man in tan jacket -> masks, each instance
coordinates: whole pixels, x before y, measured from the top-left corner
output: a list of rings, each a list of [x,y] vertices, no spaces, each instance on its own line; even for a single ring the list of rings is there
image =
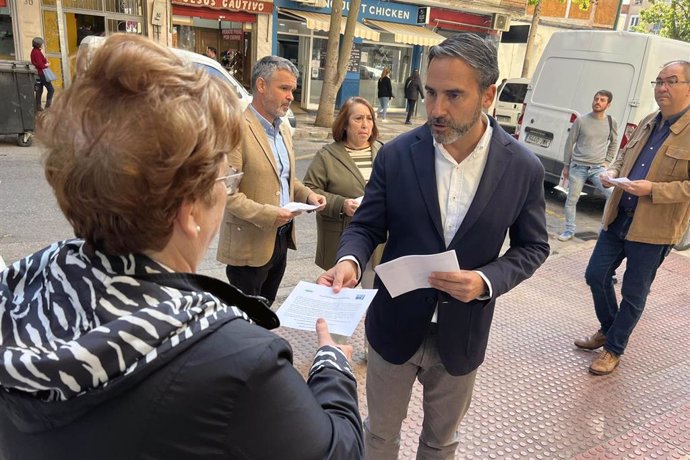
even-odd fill
[[[643,311],[649,291],[657,270],[674,244],[680,240],[688,224],[690,215],[690,61],[677,60],[665,64],[652,84],[660,110],[645,117],[633,133],[629,141],[601,179],[604,185],[616,187],[606,204],[603,219],[603,227],[584,275],[592,293],[595,311],[601,328],[592,336],[574,341],[577,347],[593,350],[603,346],[603,352],[594,359],[588,371],[596,375],[607,375],[617,367],[632,332]],[[611,277],[624,259],[628,259],[621,289],[622,301],[618,304]],[[612,182],[617,178],[628,178],[627,182]]]
[[[291,212],[283,207],[290,202],[295,201],[319,206],[318,211],[326,205],[326,198],[313,192],[294,177],[294,157],[292,140],[288,127],[281,124],[281,119],[286,113],[292,101],[299,71],[289,60],[280,57],[268,56],[258,61],[252,71],[253,101],[244,112],[245,126],[243,141],[239,149],[229,154],[229,164],[244,174],[237,193],[229,196],[221,229],[217,257],[220,262],[227,264],[226,273],[231,284],[250,295],[260,295],[273,302],[286,268],[287,248],[296,249],[293,220],[300,212]]]

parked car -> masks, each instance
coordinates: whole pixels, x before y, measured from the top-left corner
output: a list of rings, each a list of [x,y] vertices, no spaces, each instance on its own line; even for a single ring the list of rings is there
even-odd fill
[[[503,86],[501,90],[497,95],[494,111],[494,117],[497,121],[509,134],[515,134],[519,117],[523,112],[524,106],[524,102],[530,80],[526,78],[509,78]]]
[[[240,101],[243,110],[248,106],[252,99],[251,95],[242,84],[231,75],[227,71],[219,62],[206,56],[190,51],[171,47],[170,49],[181,59],[186,63],[190,63],[201,68],[229,84],[234,90]],[[88,49],[94,49],[101,45],[105,41],[105,37],[95,36],[87,36],[81,41],[80,48],[85,47]],[[283,122],[287,123],[293,136],[296,128],[296,119],[292,110],[288,109],[287,115],[283,118]]]

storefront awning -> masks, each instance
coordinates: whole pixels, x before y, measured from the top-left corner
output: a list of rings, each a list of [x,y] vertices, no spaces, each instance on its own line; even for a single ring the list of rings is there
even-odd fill
[[[446,38],[424,27],[412,25],[386,22],[382,21],[366,19],[365,22],[387,32],[394,34],[394,41],[398,43],[426,46],[431,46],[438,45]]]
[[[329,31],[330,27],[330,15],[304,11],[300,11],[280,8],[280,12],[292,15],[305,20],[307,28],[315,30],[325,31]],[[359,22],[357,22],[355,26],[354,36],[361,38],[376,41],[380,41],[380,33],[366,26]],[[344,16],[341,25],[341,34],[344,33],[346,25],[346,19]]]

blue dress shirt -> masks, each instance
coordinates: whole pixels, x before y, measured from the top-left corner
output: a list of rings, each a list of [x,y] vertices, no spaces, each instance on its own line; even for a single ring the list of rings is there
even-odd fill
[[[646,178],[656,154],[669,135],[671,125],[675,123],[688,109],[686,109],[681,112],[671,117],[666,120],[662,120],[662,116],[660,112],[655,119],[652,133],[637,159],[635,164],[627,177],[632,181],[637,180],[641,180]],[[623,192],[619,206],[624,212],[630,213],[634,212],[638,201],[638,197],[627,192]]]
[[[281,118],[275,118],[273,125],[267,120],[256,110],[254,106],[250,104],[250,107],[257,117],[265,131],[270,146],[275,159],[279,174],[281,187],[280,200],[281,208],[290,202],[289,182],[290,176],[290,166],[288,150],[280,130]]]

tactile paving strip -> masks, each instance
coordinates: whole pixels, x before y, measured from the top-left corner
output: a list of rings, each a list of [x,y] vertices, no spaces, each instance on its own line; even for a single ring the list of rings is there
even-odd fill
[[[456,455],[460,459],[526,459],[559,458],[565,459],[690,458],[690,364],[688,360],[690,321],[688,302],[690,295],[690,259],[672,252],[659,270],[644,313],[617,370],[609,376],[598,377],[588,374],[587,369],[596,352],[577,350],[572,343],[573,339],[593,333],[597,327],[589,290],[582,277],[592,249],[586,249],[549,259],[532,278],[498,300],[486,361],[479,369],[472,405],[459,430],[460,442]],[[403,425],[400,459],[414,459],[422,421],[421,387],[415,384],[407,418]],[[316,347],[314,333],[279,328],[278,333],[289,340],[295,352],[295,365],[305,374]],[[359,383],[360,411],[366,417],[365,381],[366,367],[363,352],[363,323],[350,341],[355,345],[354,366]],[[619,280],[623,272],[623,266],[618,270]]]

